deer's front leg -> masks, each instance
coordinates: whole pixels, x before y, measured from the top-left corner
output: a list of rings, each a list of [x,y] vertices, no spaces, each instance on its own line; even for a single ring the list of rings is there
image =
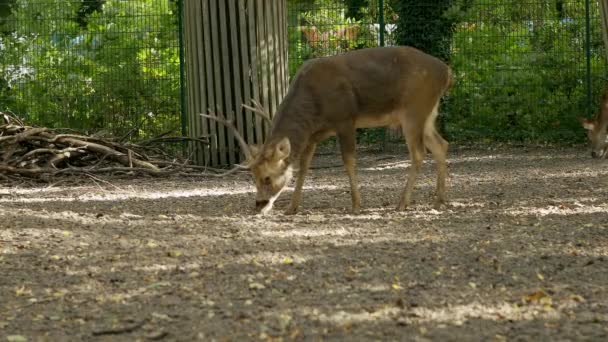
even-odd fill
[[[356,172],[356,145],[355,130],[353,126],[352,130],[348,130],[344,132],[339,133],[338,136],[342,157],[346,171],[348,175],[351,189],[352,209],[352,213],[359,213],[361,200],[358,184],[358,180]]]
[[[300,167],[298,171],[295,188],[291,200],[290,204],[288,208],[285,212],[285,214],[292,215],[296,213],[300,203],[301,196],[303,184],[316,148],[316,143],[310,143],[302,154],[300,161]]]

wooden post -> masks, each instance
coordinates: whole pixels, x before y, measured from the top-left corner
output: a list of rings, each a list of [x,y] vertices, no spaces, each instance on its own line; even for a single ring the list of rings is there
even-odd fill
[[[250,104],[251,98],[259,101],[272,117],[286,92],[288,84],[287,31],[287,0],[189,0],[184,2],[184,25],[186,72],[189,134],[194,137],[209,136],[211,143],[203,152],[193,147],[191,152],[198,164],[211,166],[230,164],[241,161],[242,156],[239,152],[239,146],[234,141],[232,132],[212,121],[202,118],[199,114],[210,110],[219,112],[227,118],[233,119],[238,130],[249,144],[262,144],[268,132],[264,127],[264,121],[250,111],[243,109],[242,104]]]

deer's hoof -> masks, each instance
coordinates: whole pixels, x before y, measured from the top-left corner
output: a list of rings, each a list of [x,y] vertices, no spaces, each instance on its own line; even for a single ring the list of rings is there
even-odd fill
[[[408,209],[409,205],[409,203],[407,203],[403,201],[404,202],[400,202],[398,206],[396,207],[396,211],[404,211]]]
[[[284,211],[284,214],[287,215],[293,215],[297,214],[297,208],[293,207],[290,206],[289,208]]]
[[[433,204],[434,209],[439,210],[445,208],[446,208],[449,206],[446,200],[442,198],[437,198],[434,202],[434,206]]]

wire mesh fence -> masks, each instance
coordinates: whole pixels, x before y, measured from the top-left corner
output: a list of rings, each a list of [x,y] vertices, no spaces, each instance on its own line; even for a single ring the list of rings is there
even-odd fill
[[[579,141],[584,138],[576,117],[588,115],[594,109],[606,82],[606,57],[598,2],[586,0],[429,0],[422,1],[337,0],[304,0],[290,2],[290,75],[294,74],[300,64],[308,58],[332,55],[354,49],[381,45],[381,39],[386,45],[403,44],[412,45],[447,60],[455,71],[456,83],[443,105],[441,119],[442,130],[451,140],[474,141],[500,140],[533,141]],[[438,38],[436,31],[449,20],[449,30]],[[447,46],[446,54],[439,48],[443,45]],[[377,136],[378,130],[371,133]]]
[[[0,110],[13,112],[29,122],[50,127],[66,127],[93,132],[100,130],[120,136],[138,137],[154,135],[169,131],[179,132],[181,108],[178,0],[128,0],[116,1],[94,0],[36,0],[5,0],[0,8]]]
[[[371,1],[342,1],[328,0],[304,1],[289,0],[289,37],[290,75],[293,76],[303,61],[312,58],[333,55],[355,49],[378,46],[383,44],[380,40],[380,4],[379,0]],[[394,22],[384,25],[385,39],[384,45],[394,45]]]
[[[451,135],[464,139],[488,139],[574,141],[583,139],[577,117],[586,115],[592,109],[604,87],[606,64],[599,7],[597,1],[571,0],[553,1],[529,0],[516,7],[510,2],[485,0],[474,3],[467,15],[457,27],[452,42],[452,65],[456,72],[458,84],[452,92],[448,102],[446,125]]]
[[[288,0],[289,75],[293,75],[304,60],[372,46],[406,44],[432,50],[446,44],[449,49],[445,57],[455,71],[456,83],[442,106],[441,122],[444,133],[453,141],[519,140],[581,141],[584,137],[576,119],[593,111],[606,82],[606,56],[599,2],[587,0],[434,0],[412,1],[384,0]],[[178,132],[187,122],[181,118],[184,91],[180,82],[180,0],[129,0],[115,1],[93,0],[5,0],[0,3],[0,110],[13,112],[33,123],[51,127],[67,127],[92,131],[102,130],[121,136],[149,136],[168,131]],[[434,29],[447,21],[451,22],[447,43],[437,39]],[[366,130],[359,136],[365,139],[384,138],[384,131]]]

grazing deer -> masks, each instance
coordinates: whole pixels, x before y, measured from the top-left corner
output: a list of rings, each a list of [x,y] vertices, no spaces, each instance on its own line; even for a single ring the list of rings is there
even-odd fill
[[[608,89],[607,89],[601,99],[599,111],[595,115],[593,119],[579,118],[580,121],[587,132],[587,136],[591,146],[591,154],[592,158],[605,158],[608,153],[607,130],[608,132]]]
[[[438,112],[439,101],[452,83],[451,69],[439,59],[411,47],[384,47],[358,50],[331,57],[317,58],[304,63],[295,76],[286,95],[273,118],[271,131],[263,146],[252,146],[248,149],[243,140],[239,138],[247,160],[245,167],[251,170],[257,190],[256,199],[256,208],[265,214],[271,210],[274,202],[292,179],[292,172],[298,172],[293,195],[286,214],[296,213],[300,202],[303,184],[317,144],[332,135],[337,135],[344,165],[350,181],[353,213],[359,212],[361,202],[355,163],[356,128],[378,127],[387,126],[401,128],[406,140],[412,164],[397,209],[402,211],[410,204],[413,188],[427,149],[432,153],[438,167],[436,207],[445,202],[446,161],[448,144],[435,129],[435,122]]]

